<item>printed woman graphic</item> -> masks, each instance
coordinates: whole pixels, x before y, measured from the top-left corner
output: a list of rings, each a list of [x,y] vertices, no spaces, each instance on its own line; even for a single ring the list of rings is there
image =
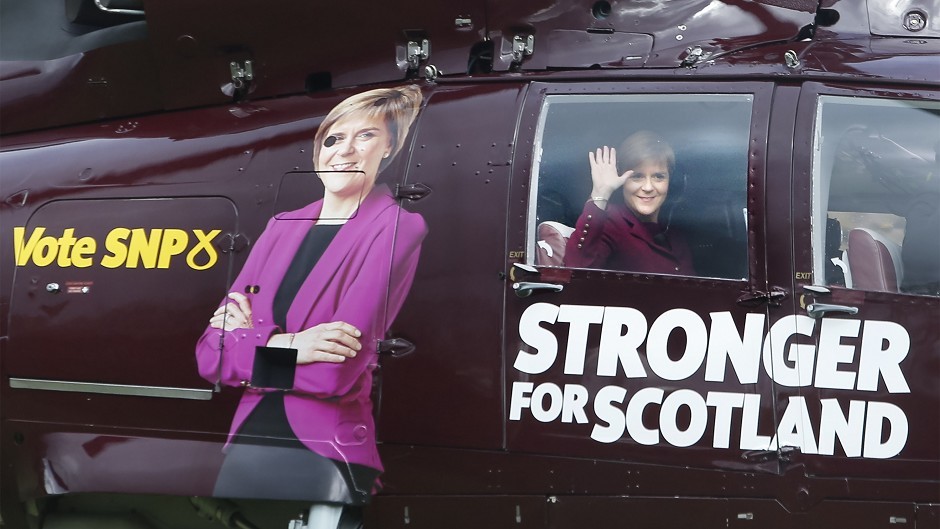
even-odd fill
[[[675,162],[675,155],[671,146],[657,134],[647,131],[639,131],[626,138],[618,151],[606,146],[588,154],[593,188],[566,246],[565,265],[574,267],[601,268],[649,273],[664,273],[694,275],[691,253],[682,235],[661,222],[660,214],[669,192],[670,178]],[[622,174],[617,170],[618,165],[629,169]]]
[[[372,374],[377,362],[377,342],[383,339],[410,289],[426,227],[421,216],[401,209],[385,185],[375,185],[379,174],[399,151],[423,99],[417,86],[393,89],[379,89],[357,94],[341,102],[327,115],[314,138],[313,161],[324,190],[324,198],[298,210],[274,216],[259,237],[225,301],[213,315],[195,350],[201,376],[208,380],[245,389],[233,420],[225,460],[216,483],[214,496],[312,500],[318,502],[320,514],[336,520],[368,501],[382,467],[376,450],[371,398]]]

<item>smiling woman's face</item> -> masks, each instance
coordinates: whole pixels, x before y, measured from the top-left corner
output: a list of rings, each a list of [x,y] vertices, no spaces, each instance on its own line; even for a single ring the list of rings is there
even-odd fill
[[[633,174],[627,178],[623,186],[623,191],[625,202],[639,220],[646,222],[657,222],[659,212],[668,195],[669,179],[669,171],[666,163],[657,161],[647,160],[633,168]]]
[[[375,182],[382,159],[388,156],[390,149],[390,136],[386,123],[380,117],[371,117],[361,112],[357,112],[346,116],[334,123],[325,138],[315,165],[327,191],[339,196],[367,194]]]

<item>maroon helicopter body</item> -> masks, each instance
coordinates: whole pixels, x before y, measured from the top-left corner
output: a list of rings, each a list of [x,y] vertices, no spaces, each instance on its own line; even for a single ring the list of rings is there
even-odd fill
[[[4,4],[0,76],[0,515],[8,527],[212,527],[189,506],[192,496],[206,513],[226,507],[260,526],[282,526],[305,507],[296,501],[211,498],[240,388],[217,387],[198,376],[193,347],[271,216],[306,205],[323,194],[311,164],[311,142],[326,113],[346,97],[376,87],[418,84],[425,100],[400,155],[381,175],[406,210],[421,214],[428,227],[410,294],[388,333],[372,391],[383,482],[365,513],[366,527],[567,528],[619,524],[641,527],[937,527],[940,522],[940,37],[938,2],[911,0],[889,7],[854,1],[543,2],[527,5],[463,0],[455,3],[386,2],[360,10],[343,3],[147,2],[143,12],[100,13],[77,1],[52,9],[27,2]],[[587,152],[645,128],[665,135],[675,152],[667,226],[685,235],[697,272],[684,275],[564,266],[563,252],[591,190]]]

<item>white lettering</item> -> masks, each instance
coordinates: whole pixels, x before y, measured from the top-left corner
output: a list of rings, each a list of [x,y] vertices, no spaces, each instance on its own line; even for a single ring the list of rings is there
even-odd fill
[[[664,438],[669,444],[679,447],[688,447],[698,442],[704,434],[707,424],[708,414],[705,399],[698,393],[689,389],[681,389],[670,394],[662,404],[660,416],[660,430]],[[690,421],[688,426],[684,431],[680,428],[677,421],[680,408],[684,406],[690,409]]]
[[[819,388],[844,389],[849,390],[855,388],[855,373],[838,370],[838,364],[852,363],[854,360],[855,346],[842,344],[842,338],[853,338],[858,336],[861,322],[857,320],[824,318],[821,324],[819,343],[817,353],[815,381],[815,386]]]
[[[590,398],[587,389],[580,385],[572,384],[566,384],[563,390],[553,383],[544,383],[537,386],[530,382],[517,382],[513,383],[511,392],[509,420],[521,420],[522,409],[529,408],[534,418],[542,422],[550,422],[556,420],[560,417],[562,422],[567,423],[575,422],[583,424],[589,422],[584,409]]]
[[[812,345],[795,343],[790,346],[789,354],[785,356],[786,346],[792,336],[799,335],[811,337],[816,320],[804,315],[789,315],[783,317],[773,324],[764,342],[763,359],[765,371],[770,378],[779,384],[790,387],[798,387],[811,385],[812,379],[813,367],[816,348]],[[786,363],[791,361],[792,367]]]
[[[588,334],[589,329],[591,324],[600,324],[604,318],[604,307],[597,306],[562,305],[558,317],[558,322],[566,322],[570,324],[565,361],[564,373],[570,375],[583,375]]]
[[[713,447],[718,448],[730,448],[730,437],[732,414],[734,408],[742,408],[744,404],[744,394],[740,393],[716,392],[708,392],[706,399],[706,405],[715,407],[715,417]]]
[[[520,339],[527,345],[535,349],[536,353],[530,353],[519,349],[514,365],[515,369],[524,373],[533,374],[539,374],[548,370],[554,363],[557,356],[558,344],[554,334],[550,331],[541,327],[540,322],[554,323],[560,310],[557,306],[546,303],[535,303],[527,308],[521,316],[519,324],[519,331]]]
[[[896,405],[884,402],[869,402],[867,410],[863,457],[870,458],[886,459],[898,455],[907,443],[909,427],[907,418],[903,411]],[[888,436],[885,440],[885,427],[887,423],[888,429]]]
[[[509,419],[516,421],[521,420],[521,409],[530,407],[531,403],[530,396],[533,390],[534,384],[530,382],[521,382],[517,381],[512,384]]]
[[[606,307],[601,332],[597,372],[598,376],[615,376],[617,372],[618,360],[627,378],[645,378],[647,373],[640,359],[638,349],[645,339],[648,328],[647,320],[640,311],[632,308],[612,307]],[[626,326],[626,334],[621,333]]]
[[[757,434],[760,411],[760,406],[761,396],[758,394],[745,394],[742,416],[742,425],[740,447],[743,450],[766,450],[770,448],[770,436]]]
[[[627,390],[618,386],[606,386],[597,392],[594,402],[594,412],[600,421],[605,422],[606,426],[595,424],[590,437],[594,440],[603,443],[613,443],[621,438],[625,429],[625,413],[614,404],[622,404],[627,394]]]
[[[643,422],[643,414],[646,407],[651,404],[661,404],[663,401],[664,392],[661,388],[649,387],[637,391],[631,399],[627,407],[626,416],[626,422],[628,434],[638,443],[644,445],[654,445],[659,443],[659,431],[655,429],[647,429]]]
[[[909,437],[908,418],[895,403],[831,398],[832,391],[786,391],[781,388],[813,387],[827,390],[911,393],[900,364],[910,355],[911,338],[905,328],[895,322],[824,318],[818,321],[805,315],[785,315],[768,327],[765,313],[712,312],[709,327],[694,311],[672,308],[651,321],[636,308],[536,303],[525,309],[518,324],[522,347],[512,366],[523,375],[523,381],[511,382],[508,419],[518,422],[529,409],[532,421],[542,423],[591,424],[590,439],[602,443],[615,443],[627,436],[638,445],[666,444],[677,447],[700,445],[710,428],[713,448],[769,451],[792,446],[807,454],[836,455],[836,444],[845,456],[886,459],[902,453]],[[613,384],[591,393],[597,379],[589,379],[590,385],[565,383],[565,376],[579,378],[593,368],[596,351],[596,377],[653,378],[637,384],[636,390]],[[685,380],[698,374],[708,383],[742,388],[731,392],[697,390],[698,383],[677,387],[669,381]],[[40,239],[33,243],[18,243],[42,258]],[[773,393],[789,400],[781,415]],[[565,341],[563,362],[559,362],[559,336]],[[529,379],[552,370],[542,381]],[[178,251],[181,244],[168,244],[168,250]],[[589,420],[587,408],[590,404],[594,414]],[[763,370],[770,380],[759,381]]]
[[[710,314],[711,318],[705,376],[705,381],[723,382],[725,378],[726,359],[730,360],[740,384],[757,384],[759,369],[761,344],[764,332],[765,316],[759,313],[748,313],[745,317],[745,332],[742,340],[730,312],[716,312]]]
[[[692,376],[699,368],[705,360],[707,344],[707,331],[703,321],[697,314],[687,309],[671,309],[657,318],[651,327],[647,341],[647,359],[653,372],[663,379],[672,381],[683,380]],[[686,336],[686,343],[685,350],[679,360],[672,360],[668,353],[668,343],[670,335],[677,328],[684,329]]]
[[[581,424],[586,424],[588,420],[584,409],[589,399],[588,390],[582,386],[573,384],[566,384],[564,388],[562,410],[562,422],[567,423],[574,421]]]
[[[548,383],[538,384],[532,393],[531,400],[531,411],[534,418],[541,422],[550,422],[555,420],[560,416],[563,402],[563,396],[562,391],[556,384]],[[545,397],[548,397],[548,407],[543,407]]]
[[[817,454],[814,431],[809,420],[809,413],[803,396],[791,396],[787,407],[778,425],[776,435],[771,442],[771,446],[792,446],[799,447],[804,454]]]
[[[900,368],[900,364],[906,357],[910,349],[910,337],[906,329],[894,322],[878,321],[866,321],[863,329],[858,376],[858,390],[869,391],[877,391],[879,375],[884,380],[887,390],[891,393],[910,393],[910,389]]]
[[[859,457],[862,453],[862,444],[864,424],[865,401],[850,401],[848,418],[845,416],[837,399],[821,399],[822,409],[820,423],[819,443],[818,450],[821,455],[834,455],[835,440],[837,436],[847,457]]]

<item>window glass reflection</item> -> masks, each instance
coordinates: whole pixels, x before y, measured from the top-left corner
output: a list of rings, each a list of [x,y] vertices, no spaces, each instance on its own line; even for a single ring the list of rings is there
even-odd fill
[[[747,276],[746,184],[748,144],[752,96],[747,94],[641,94],[637,95],[560,95],[547,97],[542,110],[534,170],[536,177],[530,214],[529,254],[537,265],[740,279]]]
[[[940,103],[825,96],[819,100],[814,167],[814,276],[817,284],[844,286],[861,290],[940,295],[940,183],[937,154],[940,144]]]

